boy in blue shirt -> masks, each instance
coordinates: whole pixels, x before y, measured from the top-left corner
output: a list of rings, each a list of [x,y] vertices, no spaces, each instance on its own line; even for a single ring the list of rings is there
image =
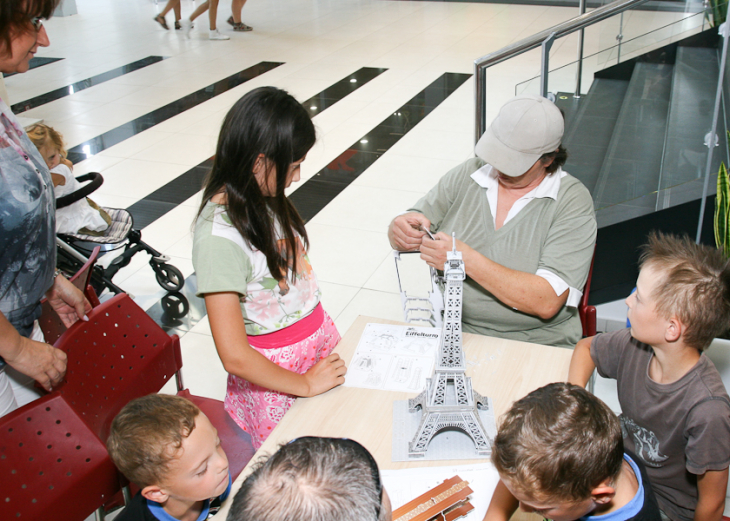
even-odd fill
[[[518,507],[555,521],[660,521],[660,516],[656,501],[642,465],[633,454],[624,451],[620,423],[614,413],[600,400],[581,387],[565,383],[553,383],[536,390],[515,403],[502,418],[492,451],[492,462],[501,476],[484,521],[507,521]]]
[[[113,421],[107,445],[110,456],[121,472],[141,489],[115,521],[203,521],[216,512],[230,493],[231,479],[228,469],[228,462],[215,429],[205,415],[189,400],[172,395],[152,394],[132,401],[123,408]]]

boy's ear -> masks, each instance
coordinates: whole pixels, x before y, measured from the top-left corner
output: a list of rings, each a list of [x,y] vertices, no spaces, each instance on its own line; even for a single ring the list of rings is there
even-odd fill
[[[665,331],[665,339],[668,343],[672,343],[676,342],[680,339],[685,328],[681,321],[677,317],[673,315],[668,319],[667,324]]]
[[[609,503],[614,497],[616,493],[615,488],[609,484],[608,480],[603,482],[591,491],[591,497],[593,501],[597,504],[601,505]]]
[[[156,485],[150,485],[141,489],[141,495],[146,499],[160,503],[165,503],[169,497],[169,494],[163,490],[160,486]]]

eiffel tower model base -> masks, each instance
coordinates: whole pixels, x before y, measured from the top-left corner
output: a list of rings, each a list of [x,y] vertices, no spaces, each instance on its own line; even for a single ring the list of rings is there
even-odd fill
[[[432,378],[427,379],[427,388],[416,397],[408,400],[409,412],[416,412],[419,407],[422,411],[421,421],[409,446],[409,456],[425,457],[430,441],[443,429],[459,429],[468,435],[474,443],[478,455],[489,455],[491,451],[491,440],[479,417],[478,409],[488,409],[488,401],[471,388],[471,377],[466,377],[462,371],[453,372],[437,370]]]

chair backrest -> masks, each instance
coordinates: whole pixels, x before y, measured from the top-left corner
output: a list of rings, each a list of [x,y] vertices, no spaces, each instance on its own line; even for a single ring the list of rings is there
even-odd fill
[[[100,303],[97,296],[90,283],[94,265],[98,257],[100,250],[100,246],[96,246],[85,264],[69,280],[78,288],[83,292],[93,307],[97,307]],[[49,304],[45,298],[41,301],[42,308],[42,312],[39,322],[40,327],[44,334],[45,341],[50,344],[54,344],[67,328]]]
[[[92,310],[88,322],[78,321],[60,337],[55,346],[67,353],[68,364],[65,382],[59,391],[77,413],[82,417],[101,440],[106,440],[111,422],[122,407],[134,398],[159,391],[162,387],[182,366],[179,338],[175,335],[169,336],[126,294],[119,294]]]
[[[590,266],[589,272],[586,283],[584,287],[583,294],[578,308],[583,330],[583,336],[588,337],[596,335],[597,313],[595,306],[588,305],[591,281],[595,258],[595,246],[594,251]]]
[[[52,392],[0,418],[0,481],[2,485],[2,499],[0,503],[0,519],[6,520],[15,519],[44,521],[50,519],[81,520],[88,516],[120,488],[117,472],[107,453],[105,445],[100,441],[58,392]]]

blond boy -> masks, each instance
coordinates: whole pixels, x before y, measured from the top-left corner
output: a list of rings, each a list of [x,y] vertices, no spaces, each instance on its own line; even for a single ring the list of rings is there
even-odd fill
[[[107,444],[109,454],[121,472],[141,489],[115,521],[198,521],[206,519],[217,510],[230,493],[231,482],[227,458],[220,444],[216,430],[204,414],[191,401],[175,396],[154,394],[133,400],[123,408],[113,421]]]
[[[633,454],[624,452],[619,420],[605,404],[581,387],[565,383],[553,383],[536,390],[515,403],[501,419],[498,433],[493,444],[492,461],[501,476],[484,521],[507,521],[518,506],[526,512],[533,512],[555,521],[593,520],[630,521],[659,521],[659,511],[644,469]]]
[[[730,400],[717,370],[703,352],[715,338],[730,326],[730,268],[727,261],[717,249],[695,244],[687,238],[652,233],[642,253],[636,292],[627,299],[631,328],[584,339],[577,344],[570,365],[569,382],[585,386],[595,367],[602,376],[617,379],[624,443],[644,462],[664,518],[674,521],[720,521],[723,512],[730,461]]]

